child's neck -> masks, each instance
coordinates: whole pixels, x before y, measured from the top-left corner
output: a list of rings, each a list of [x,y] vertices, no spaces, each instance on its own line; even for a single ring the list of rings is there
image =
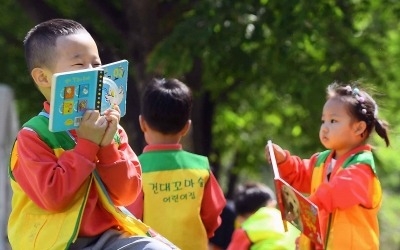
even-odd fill
[[[181,137],[182,136],[174,134],[172,135],[167,135],[159,133],[152,133],[146,135],[146,141],[149,145],[158,144],[176,144],[180,143]]]
[[[334,152],[332,156],[332,159],[338,160],[339,159],[343,156],[345,155],[354,149],[359,147],[366,144],[363,142],[359,143],[355,144],[350,147],[349,147],[345,149],[337,150],[338,149],[333,149]]]

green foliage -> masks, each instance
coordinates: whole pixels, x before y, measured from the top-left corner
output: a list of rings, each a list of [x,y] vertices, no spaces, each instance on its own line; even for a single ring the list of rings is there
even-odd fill
[[[41,94],[36,89],[25,66],[24,54],[22,45],[25,34],[30,27],[34,25],[30,19],[25,15],[16,14],[18,13],[22,13],[22,9],[11,0],[4,0],[2,3],[2,7],[0,10],[0,14],[2,17],[0,20],[0,46],[2,50],[0,63],[0,67],[2,72],[0,76],[0,83],[4,83],[9,85],[14,89],[17,100],[17,106],[20,113],[20,118],[22,122],[25,121],[35,112],[41,108]],[[12,15],[9,13],[15,13]]]
[[[223,153],[235,151],[239,156],[236,165],[240,168],[259,168],[264,160],[260,152],[257,157],[248,157],[254,154],[254,148],[262,149],[267,138],[273,138],[287,148],[296,150],[300,155],[308,155],[320,147],[318,140],[319,119],[327,84],[335,80],[346,82],[363,78],[369,79],[378,85],[382,84],[380,76],[369,60],[371,47],[382,46],[378,38],[375,27],[383,27],[385,23],[382,19],[375,20],[377,7],[366,1],[349,2],[342,5],[333,1],[322,1],[316,4],[305,1],[288,4],[284,1],[267,1],[263,2],[249,1],[234,3],[230,1],[203,1],[194,10],[190,10],[184,19],[166,39],[159,45],[152,55],[151,66],[161,68],[170,74],[182,74],[191,69],[193,57],[200,57],[204,63],[203,88],[211,91],[218,104],[213,131],[215,137],[221,139],[214,141],[214,147]]]
[[[393,192],[400,192],[400,180],[396,174],[399,170],[400,155],[393,152],[398,150],[400,145],[400,138],[394,134],[394,137],[392,133],[391,140],[391,147],[385,147],[383,140],[376,135],[373,138],[373,145],[375,145],[375,151],[377,160],[378,170],[378,175],[384,189],[389,190]]]
[[[397,249],[400,245],[400,239],[398,236],[400,233],[400,226],[398,222],[398,212],[400,209],[400,201],[398,198],[398,192],[394,193],[389,191],[384,193],[384,195],[381,209],[379,214],[380,228],[381,237],[380,238],[381,245],[381,249]]]

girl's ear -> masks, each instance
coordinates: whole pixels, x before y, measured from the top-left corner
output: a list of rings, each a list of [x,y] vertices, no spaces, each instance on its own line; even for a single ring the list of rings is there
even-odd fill
[[[363,135],[366,130],[367,126],[365,121],[359,121],[354,124],[354,131],[356,135]]]
[[[48,74],[46,70],[41,68],[35,68],[31,71],[31,75],[36,84],[40,87],[51,87],[51,82],[49,79],[49,78]]]

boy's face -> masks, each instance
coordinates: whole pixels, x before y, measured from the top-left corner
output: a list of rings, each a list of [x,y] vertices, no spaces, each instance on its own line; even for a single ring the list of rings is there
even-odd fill
[[[75,34],[64,36],[59,37],[56,41],[56,46],[54,58],[54,62],[53,66],[51,70],[53,74],[63,72],[91,68],[100,66],[101,62],[98,51],[97,46],[94,40],[88,32],[83,30],[80,32]]]

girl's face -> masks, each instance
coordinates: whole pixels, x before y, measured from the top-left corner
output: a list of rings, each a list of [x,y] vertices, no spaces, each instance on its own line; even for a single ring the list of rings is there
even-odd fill
[[[362,143],[363,140],[361,135],[363,131],[360,130],[364,127],[360,126],[360,122],[356,121],[351,117],[345,104],[340,100],[336,98],[330,98],[324,105],[322,114],[320,131],[319,134],[321,143],[328,149],[335,150],[335,157],[336,159]]]

